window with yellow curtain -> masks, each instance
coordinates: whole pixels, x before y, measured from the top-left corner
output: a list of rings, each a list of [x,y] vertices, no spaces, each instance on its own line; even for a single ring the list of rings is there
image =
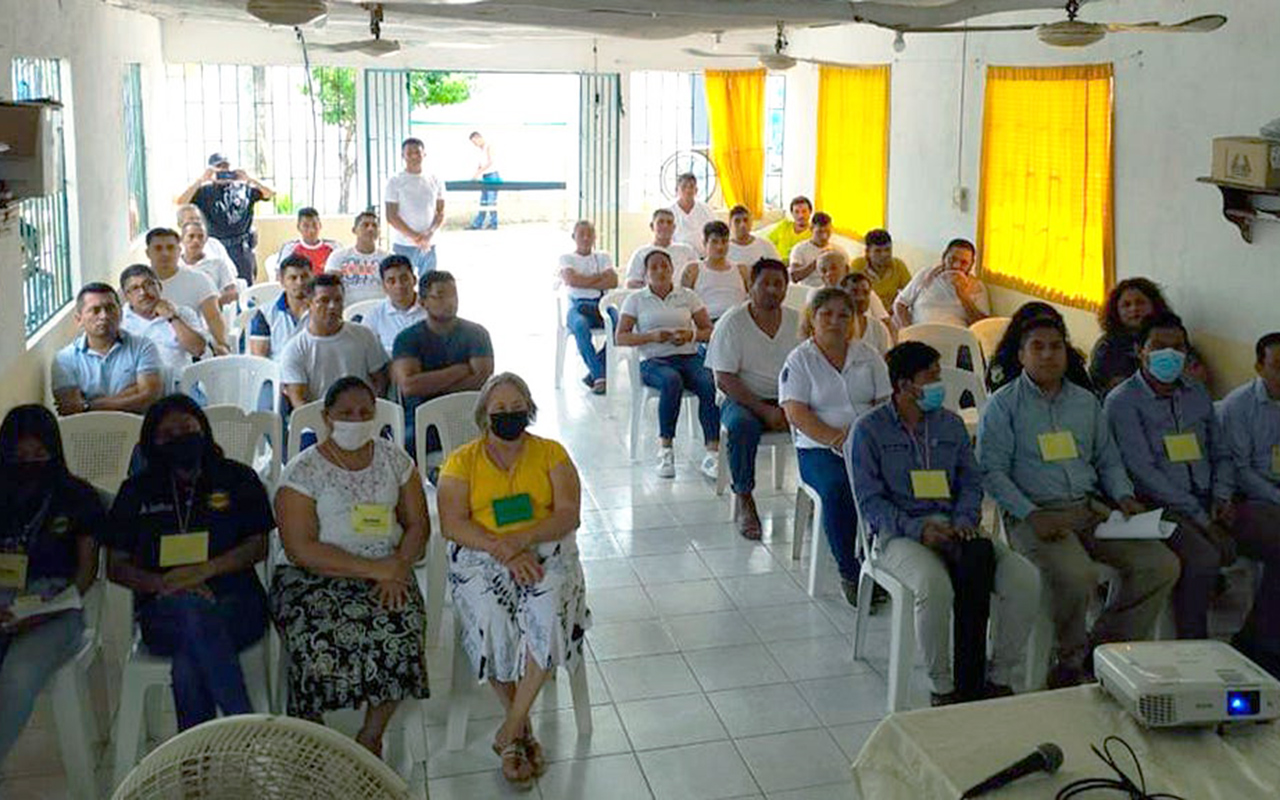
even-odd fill
[[[890,69],[889,65],[845,67],[822,65],[820,69],[817,129],[817,162],[815,180],[815,208],[831,215],[835,230],[860,239],[867,231],[887,225],[890,94]]]
[[[741,203],[750,209],[753,218],[759,219],[765,207],[763,194],[765,150],[764,139],[766,69],[745,71],[706,70],[704,77],[712,161],[716,167],[722,194],[727,208]]]
[[[1114,277],[1113,250],[1112,127],[1113,67],[1109,64],[1039,68],[988,67],[985,96],[978,230],[983,279],[1069,306],[1095,310],[1104,300]]]

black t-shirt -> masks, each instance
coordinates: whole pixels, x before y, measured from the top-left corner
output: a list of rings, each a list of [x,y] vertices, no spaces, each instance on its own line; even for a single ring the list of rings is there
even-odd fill
[[[457,319],[453,328],[448,334],[441,335],[432,331],[425,320],[414,324],[399,333],[393,345],[393,359],[416,358],[424,371],[432,371],[467,362],[472,358],[494,356],[489,334],[483,326],[463,319]],[[418,405],[432,398],[405,396],[403,400],[406,410],[407,420],[412,423],[414,411]]]
[[[125,481],[112,507],[104,541],[108,547],[128,553],[138,567],[159,572],[161,538],[167,535],[208,531],[208,558],[213,558],[233,549],[251,536],[268,534],[276,524],[265,489],[255,473],[246,465],[220,458],[204,468],[194,488],[188,513],[186,494],[175,488],[169,472],[158,468],[148,468]],[[209,588],[217,595],[247,591],[263,593],[253,568],[238,572],[220,575],[208,581]],[[135,607],[148,600],[148,596],[135,596]]]
[[[28,557],[26,573],[26,589],[10,593],[15,594],[37,593],[43,596],[55,594],[74,580],[78,564],[78,538],[96,536],[105,529],[106,513],[97,491],[89,484],[67,473],[53,480],[49,491],[34,499],[20,502],[13,490],[0,491],[0,552],[24,554]]]
[[[200,208],[208,221],[209,235],[220,240],[241,238],[249,234],[253,224],[254,204],[264,198],[261,191],[243,181],[209,183],[200,187],[192,198],[193,204]]]

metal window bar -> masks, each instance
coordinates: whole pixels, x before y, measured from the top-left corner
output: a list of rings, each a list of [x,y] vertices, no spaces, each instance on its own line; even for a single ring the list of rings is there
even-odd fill
[[[126,173],[129,202],[128,212],[130,237],[135,237],[149,227],[148,195],[145,158],[145,139],[142,104],[141,64],[137,63],[125,64],[125,72],[123,80],[123,95]]]
[[[64,172],[60,177],[60,189],[53,194],[19,201],[19,233],[24,256],[23,284],[25,335],[30,338],[62,308],[72,300],[72,283],[66,185]],[[11,73],[15,100],[49,99],[63,101],[61,65],[58,59],[16,57],[12,60]],[[60,125],[57,133],[60,152],[59,163],[65,163],[65,149]]]
[[[766,83],[765,158],[765,203],[767,207],[780,208],[785,204],[782,196],[785,136],[786,75],[772,74],[767,77]]]
[[[619,213],[620,120],[622,112],[620,75],[616,74],[583,73],[580,78],[580,86],[579,217],[594,221],[597,234],[597,249],[612,253],[616,264],[622,256],[619,250]]]
[[[403,70],[388,70],[366,69],[364,73],[364,94],[366,168],[366,194],[368,206],[374,208],[381,218],[384,188],[388,179],[399,172],[401,167],[400,143],[409,135],[409,88],[410,72]]]

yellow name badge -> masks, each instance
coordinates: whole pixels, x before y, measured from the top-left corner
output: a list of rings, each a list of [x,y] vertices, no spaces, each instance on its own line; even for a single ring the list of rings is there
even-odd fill
[[[356,504],[351,511],[351,523],[353,531],[359,536],[384,537],[390,535],[391,525],[391,506],[379,504]]]
[[[25,588],[28,558],[25,554],[11,553],[0,553],[0,588],[21,590]]]
[[[1203,456],[1195,433],[1183,433],[1181,434],[1169,434],[1164,436],[1164,441],[1167,457],[1172,463],[1181,463],[1199,461]]]
[[[167,568],[202,563],[208,561],[208,544],[209,536],[208,531],[196,531],[188,533],[162,536],[160,542],[159,564],[160,568]]]
[[[1071,431],[1058,431],[1039,434],[1038,441],[1043,461],[1050,462],[1077,459],[1079,455],[1074,436]]]
[[[910,474],[914,496],[917,500],[932,499],[950,499],[951,495],[946,470],[912,470]]]

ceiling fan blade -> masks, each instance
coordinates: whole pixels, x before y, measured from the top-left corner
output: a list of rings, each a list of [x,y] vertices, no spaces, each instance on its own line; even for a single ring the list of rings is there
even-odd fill
[[[1227,16],[1214,14],[1195,17],[1176,24],[1164,25],[1157,23],[1141,23],[1137,24],[1111,23],[1104,24],[1108,31],[1163,33],[1202,33],[1215,31],[1223,26],[1227,21]]]
[[[374,56],[387,55],[399,51],[401,46],[397,40],[373,39],[365,39],[367,40],[351,41],[331,44],[315,43],[313,47],[331,52],[340,53],[359,52]]]
[[[761,54],[755,53],[727,53],[713,52],[695,48],[682,48],[684,53],[698,57],[705,58],[756,58]]]
[[[309,43],[311,47],[332,52],[342,53],[360,51],[365,45],[367,41],[350,41],[338,43]]]
[[[929,34],[942,33],[952,34],[1021,31],[1033,30],[1039,26],[1035,24],[1018,24],[1014,25],[961,26],[919,27],[898,27],[892,29],[909,34],[925,33]]]

